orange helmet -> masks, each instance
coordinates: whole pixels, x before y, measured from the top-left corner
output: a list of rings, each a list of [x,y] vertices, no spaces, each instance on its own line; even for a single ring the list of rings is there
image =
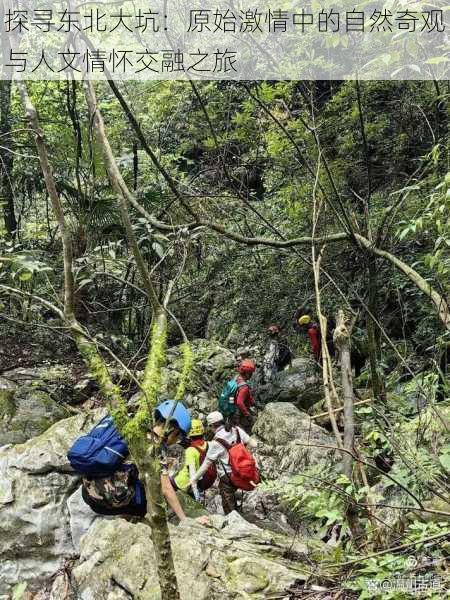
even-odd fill
[[[237,371],[241,374],[253,374],[256,369],[255,363],[251,360],[249,359],[245,359],[240,362],[240,363],[237,368]]]

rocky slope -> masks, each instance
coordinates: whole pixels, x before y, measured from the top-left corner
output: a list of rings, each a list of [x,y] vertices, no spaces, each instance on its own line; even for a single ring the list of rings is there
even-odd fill
[[[73,597],[85,600],[135,598],[151,599],[159,597],[149,528],[143,523],[133,524],[123,520],[97,517],[80,498],[79,477],[72,473],[65,454],[75,438],[92,427],[105,410],[97,409],[58,421],[39,435],[19,444],[6,446],[0,449],[0,598],[7,598],[16,583],[27,582],[35,589],[48,582],[68,560],[76,560],[70,582],[60,576],[54,582],[53,600],[62,598],[58,586],[77,589]],[[179,574],[183,599],[192,598],[192,587],[195,581],[196,598],[212,599],[241,597],[262,598],[269,594],[279,594],[307,576],[305,556],[311,561],[315,552],[322,551],[322,543],[300,536],[292,547],[292,538],[281,535],[292,531],[281,508],[270,492],[260,489],[246,496],[243,513],[254,521],[252,525],[236,513],[226,519],[216,514],[212,528],[203,528],[192,520],[171,529],[177,570]],[[335,460],[334,451],[307,447],[314,444],[333,445],[330,436],[290,402],[267,403],[260,412],[254,429],[259,442],[257,454],[264,478],[271,480],[287,477],[311,463],[326,464]],[[215,408],[216,391],[233,365],[233,355],[219,346],[197,343],[197,360],[187,399],[194,417]],[[179,351],[175,349],[170,352],[171,362],[164,375],[165,392],[169,397],[176,382],[180,362]],[[29,399],[29,383],[16,382],[12,392]],[[209,493],[209,508],[221,512],[216,490]]]
[[[246,521],[235,511],[226,518],[217,515],[212,519],[213,527],[205,528],[191,519],[178,526],[171,526],[172,545],[182,600],[220,600],[224,598],[266,598],[270,595],[278,596],[300,581],[305,581],[311,568],[305,561],[307,556],[312,563],[316,551],[301,540],[294,543],[286,537],[273,535]],[[89,600],[129,599],[156,600],[160,597],[150,528],[142,523],[133,524],[121,519],[110,521],[97,521],[83,538],[81,544],[80,557],[72,572],[70,584],[74,598]],[[60,590],[64,588],[66,578],[62,575],[53,583],[52,600],[60,600]]]

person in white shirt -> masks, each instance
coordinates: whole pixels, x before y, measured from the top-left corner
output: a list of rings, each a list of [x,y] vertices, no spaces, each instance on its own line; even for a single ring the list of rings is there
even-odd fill
[[[224,514],[228,514],[237,508],[236,495],[236,488],[230,481],[231,468],[229,462],[229,457],[227,449],[216,440],[222,440],[229,445],[235,444],[239,437],[241,442],[250,448],[256,448],[257,442],[247,434],[244,430],[239,427],[231,427],[229,431],[225,426],[223,415],[219,411],[215,411],[207,415],[206,422],[214,431],[214,438],[209,444],[208,451],[202,465],[192,478],[190,484],[195,484],[204,474],[212,463],[216,464],[219,480],[219,489],[221,496]]]

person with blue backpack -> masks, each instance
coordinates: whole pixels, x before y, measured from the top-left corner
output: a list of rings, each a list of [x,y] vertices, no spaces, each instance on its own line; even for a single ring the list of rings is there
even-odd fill
[[[104,515],[112,515],[145,517],[147,510],[147,505],[144,486],[140,480],[136,465],[128,461],[129,451],[126,441],[122,438],[116,428],[112,416],[105,416],[88,434],[77,439],[68,452],[68,459],[73,469],[82,475],[82,497],[94,512]],[[148,436],[160,447],[161,481],[162,492],[168,504],[180,520],[184,520],[186,516],[170,480],[167,462],[167,448],[178,442],[188,434],[191,428],[191,417],[185,406],[180,402],[166,400],[155,409],[155,424]],[[169,423],[166,429],[167,418]]]
[[[237,366],[238,375],[228,381],[224,387],[219,397],[218,406],[219,411],[224,417],[227,422],[241,427],[250,434],[253,424],[253,418],[251,413],[255,410],[255,404],[250,381],[256,369],[255,363],[249,359],[243,359]]]

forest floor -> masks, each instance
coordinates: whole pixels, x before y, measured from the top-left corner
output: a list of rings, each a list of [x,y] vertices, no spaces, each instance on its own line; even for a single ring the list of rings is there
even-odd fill
[[[85,368],[72,341],[61,336],[52,334],[48,329],[44,332],[38,331],[31,332],[23,328],[0,323],[0,373],[17,368],[35,367],[46,361],[55,361],[61,364],[79,365],[86,373]]]

